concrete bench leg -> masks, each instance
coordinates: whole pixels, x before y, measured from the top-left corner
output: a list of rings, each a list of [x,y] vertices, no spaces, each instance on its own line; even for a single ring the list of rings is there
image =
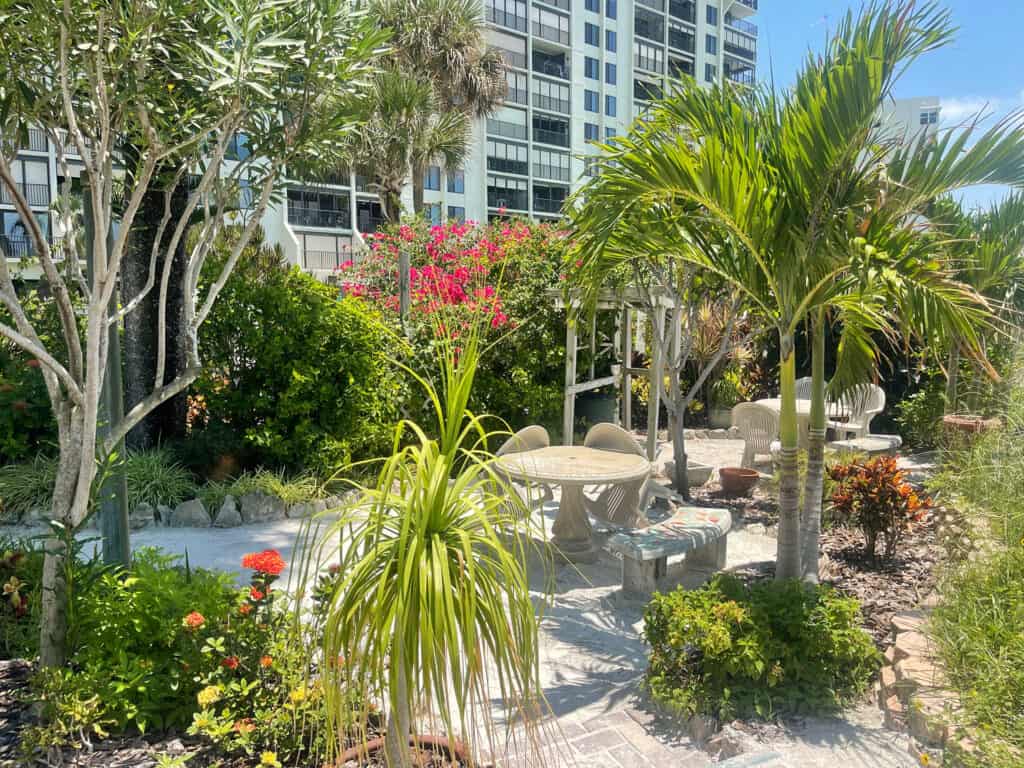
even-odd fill
[[[722,536],[714,541],[688,554],[685,559],[685,565],[687,569],[710,570],[717,571],[725,568],[727,559],[727,536]]]
[[[628,593],[647,596],[656,591],[661,580],[667,573],[667,557],[643,561],[635,560],[627,556],[622,559],[623,569],[623,590]]]

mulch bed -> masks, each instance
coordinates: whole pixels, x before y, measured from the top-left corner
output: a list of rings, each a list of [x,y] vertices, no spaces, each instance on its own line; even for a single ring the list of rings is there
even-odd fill
[[[31,667],[26,661],[0,661],[0,766],[17,760],[21,731],[32,721],[27,707],[19,699],[19,694],[27,685]]]
[[[929,520],[914,528],[901,539],[896,555],[888,561],[880,556],[873,559],[864,554],[864,536],[856,529],[833,527],[822,532],[822,581],[857,599],[860,603],[866,629],[883,652],[892,644],[890,621],[895,612],[917,608],[936,586],[939,565],[945,558],[945,552],[938,540],[935,520]],[[777,505],[771,497],[756,487],[750,497],[726,498],[713,487],[696,491],[694,498],[696,503],[728,507],[733,515],[734,525],[762,525],[769,529],[778,523]],[[759,579],[774,577],[774,563],[763,563],[739,573],[744,578]]]

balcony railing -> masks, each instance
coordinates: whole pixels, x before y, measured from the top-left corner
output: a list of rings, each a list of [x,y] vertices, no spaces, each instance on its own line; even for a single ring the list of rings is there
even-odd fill
[[[376,232],[383,228],[387,225],[387,219],[382,216],[377,216],[368,211],[361,210],[357,212],[357,223],[359,232],[364,234]]]
[[[566,80],[570,80],[570,69],[568,65],[558,63],[551,61],[540,61],[535,57],[532,70],[536,73],[552,77]]]
[[[555,112],[562,114],[570,114],[571,104],[569,100],[557,98],[538,93],[533,93],[533,107],[540,109]]]
[[[674,77],[679,77],[686,76],[693,77],[695,72],[693,62],[682,60],[670,60],[669,65],[669,74]]]
[[[487,203],[489,208],[504,208],[509,210],[526,211],[528,206],[526,194],[521,192],[517,193],[502,188],[488,187],[487,194]]]
[[[567,46],[570,46],[570,36],[568,30],[561,30],[555,27],[540,22],[534,21],[531,26],[533,35],[554,42]]]
[[[48,206],[50,203],[49,186],[45,184],[17,183],[18,187],[30,206]],[[0,184],[0,202],[7,204],[13,204],[13,196],[4,184]]]
[[[758,10],[758,0],[738,0],[739,4],[756,11]]]
[[[303,265],[306,270],[335,270],[343,263],[351,259],[351,253],[339,253],[335,251],[311,250],[308,249],[303,251]]]
[[[691,33],[686,32],[669,27],[668,43],[670,47],[683,51],[691,53],[695,53],[695,36]]]
[[[670,0],[669,5],[669,15],[680,20],[695,23],[696,15],[696,8],[694,2],[686,0]]]
[[[664,73],[664,64],[663,60],[637,53],[634,57],[634,63],[637,68],[653,72]]]
[[[758,27],[754,24],[742,19],[735,18],[732,14],[726,14],[724,18],[725,25],[750,36],[757,37],[758,33]]]
[[[35,248],[34,243],[31,239],[23,237],[11,237],[4,235],[0,235],[0,249],[7,259],[22,259],[32,257],[35,252]]]
[[[727,66],[722,70],[726,78],[732,82],[744,85],[753,85],[756,79],[755,70],[751,67],[740,67],[733,69]]]
[[[509,88],[506,94],[505,102],[524,105],[528,105],[528,94],[527,89]]]
[[[525,53],[514,51],[501,47],[496,47],[496,49],[502,57],[507,66],[514,68],[523,69],[527,69],[527,58]]]
[[[538,163],[534,163],[533,168],[534,176],[547,179],[564,181],[568,182],[570,179],[570,170],[566,167],[550,164]]]
[[[351,229],[351,216],[349,211],[312,208],[288,205],[288,222],[295,225],[342,229]]]
[[[526,32],[528,21],[527,17],[509,13],[491,6],[486,6],[486,18],[489,22],[521,32]]]
[[[526,125],[515,123],[494,118],[487,118],[487,134],[509,138],[525,140],[529,137]]]
[[[546,213],[560,213],[565,200],[561,200],[539,197],[534,197],[533,204],[533,210]]]
[[[487,158],[487,166],[488,170],[504,173],[508,173],[520,175],[528,175],[529,163],[524,160],[522,161],[489,156]]]
[[[637,16],[634,20],[634,33],[636,35],[655,42],[662,43],[664,39],[664,24],[656,20],[646,19]]]
[[[533,128],[533,141],[558,146],[566,147],[570,146],[568,133],[554,131],[538,128]]]
[[[756,60],[757,40],[732,30],[726,30],[723,42],[723,47],[725,51],[737,56],[752,60]]]
[[[41,152],[47,151],[48,143],[46,134],[43,130],[36,128],[29,128],[28,133],[27,140],[21,144],[21,149],[32,151]]]
[[[571,10],[570,0],[540,0],[540,2],[567,12]]]
[[[665,0],[637,0],[638,3],[645,6],[653,9],[656,11],[663,13],[665,8]]]

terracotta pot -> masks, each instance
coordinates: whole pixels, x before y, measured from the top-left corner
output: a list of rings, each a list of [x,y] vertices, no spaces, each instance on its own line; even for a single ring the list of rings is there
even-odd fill
[[[985,418],[979,415],[965,414],[961,415],[954,414],[943,416],[943,425],[947,430],[971,434],[974,434],[999,428],[1003,424],[999,418]]]
[[[459,741],[450,740],[444,736],[421,735],[410,735],[409,740],[410,747],[445,753],[454,760],[466,765],[472,764],[466,745]],[[365,763],[375,754],[384,750],[386,739],[382,736],[361,744],[351,747],[341,754],[336,764],[340,766],[350,761]]]
[[[729,496],[737,496],[747,494],[758,481],[760,477],[759,473],[753,469],[737,467],[723,467],[718,470],[723,492]]]

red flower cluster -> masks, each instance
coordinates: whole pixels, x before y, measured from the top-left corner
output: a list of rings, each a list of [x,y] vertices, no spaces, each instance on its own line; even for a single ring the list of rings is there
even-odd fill
[[[239,667],[240,663],[238,657],[234,656],[228,656],[222,660],[221,665],[226,668],[231,670],[235,670]]]
[[[243,556],[241,563],[242,567],[256,571],[257,573],[272,576],[279,576],[286,566],[286,563],[277,550],[268,549],[257,553],[250,553]]]
[[[197,611],[191,611],[183,620],[183,626],[190,630],[196,630],[202,627],[206,621],[202,614]]]

